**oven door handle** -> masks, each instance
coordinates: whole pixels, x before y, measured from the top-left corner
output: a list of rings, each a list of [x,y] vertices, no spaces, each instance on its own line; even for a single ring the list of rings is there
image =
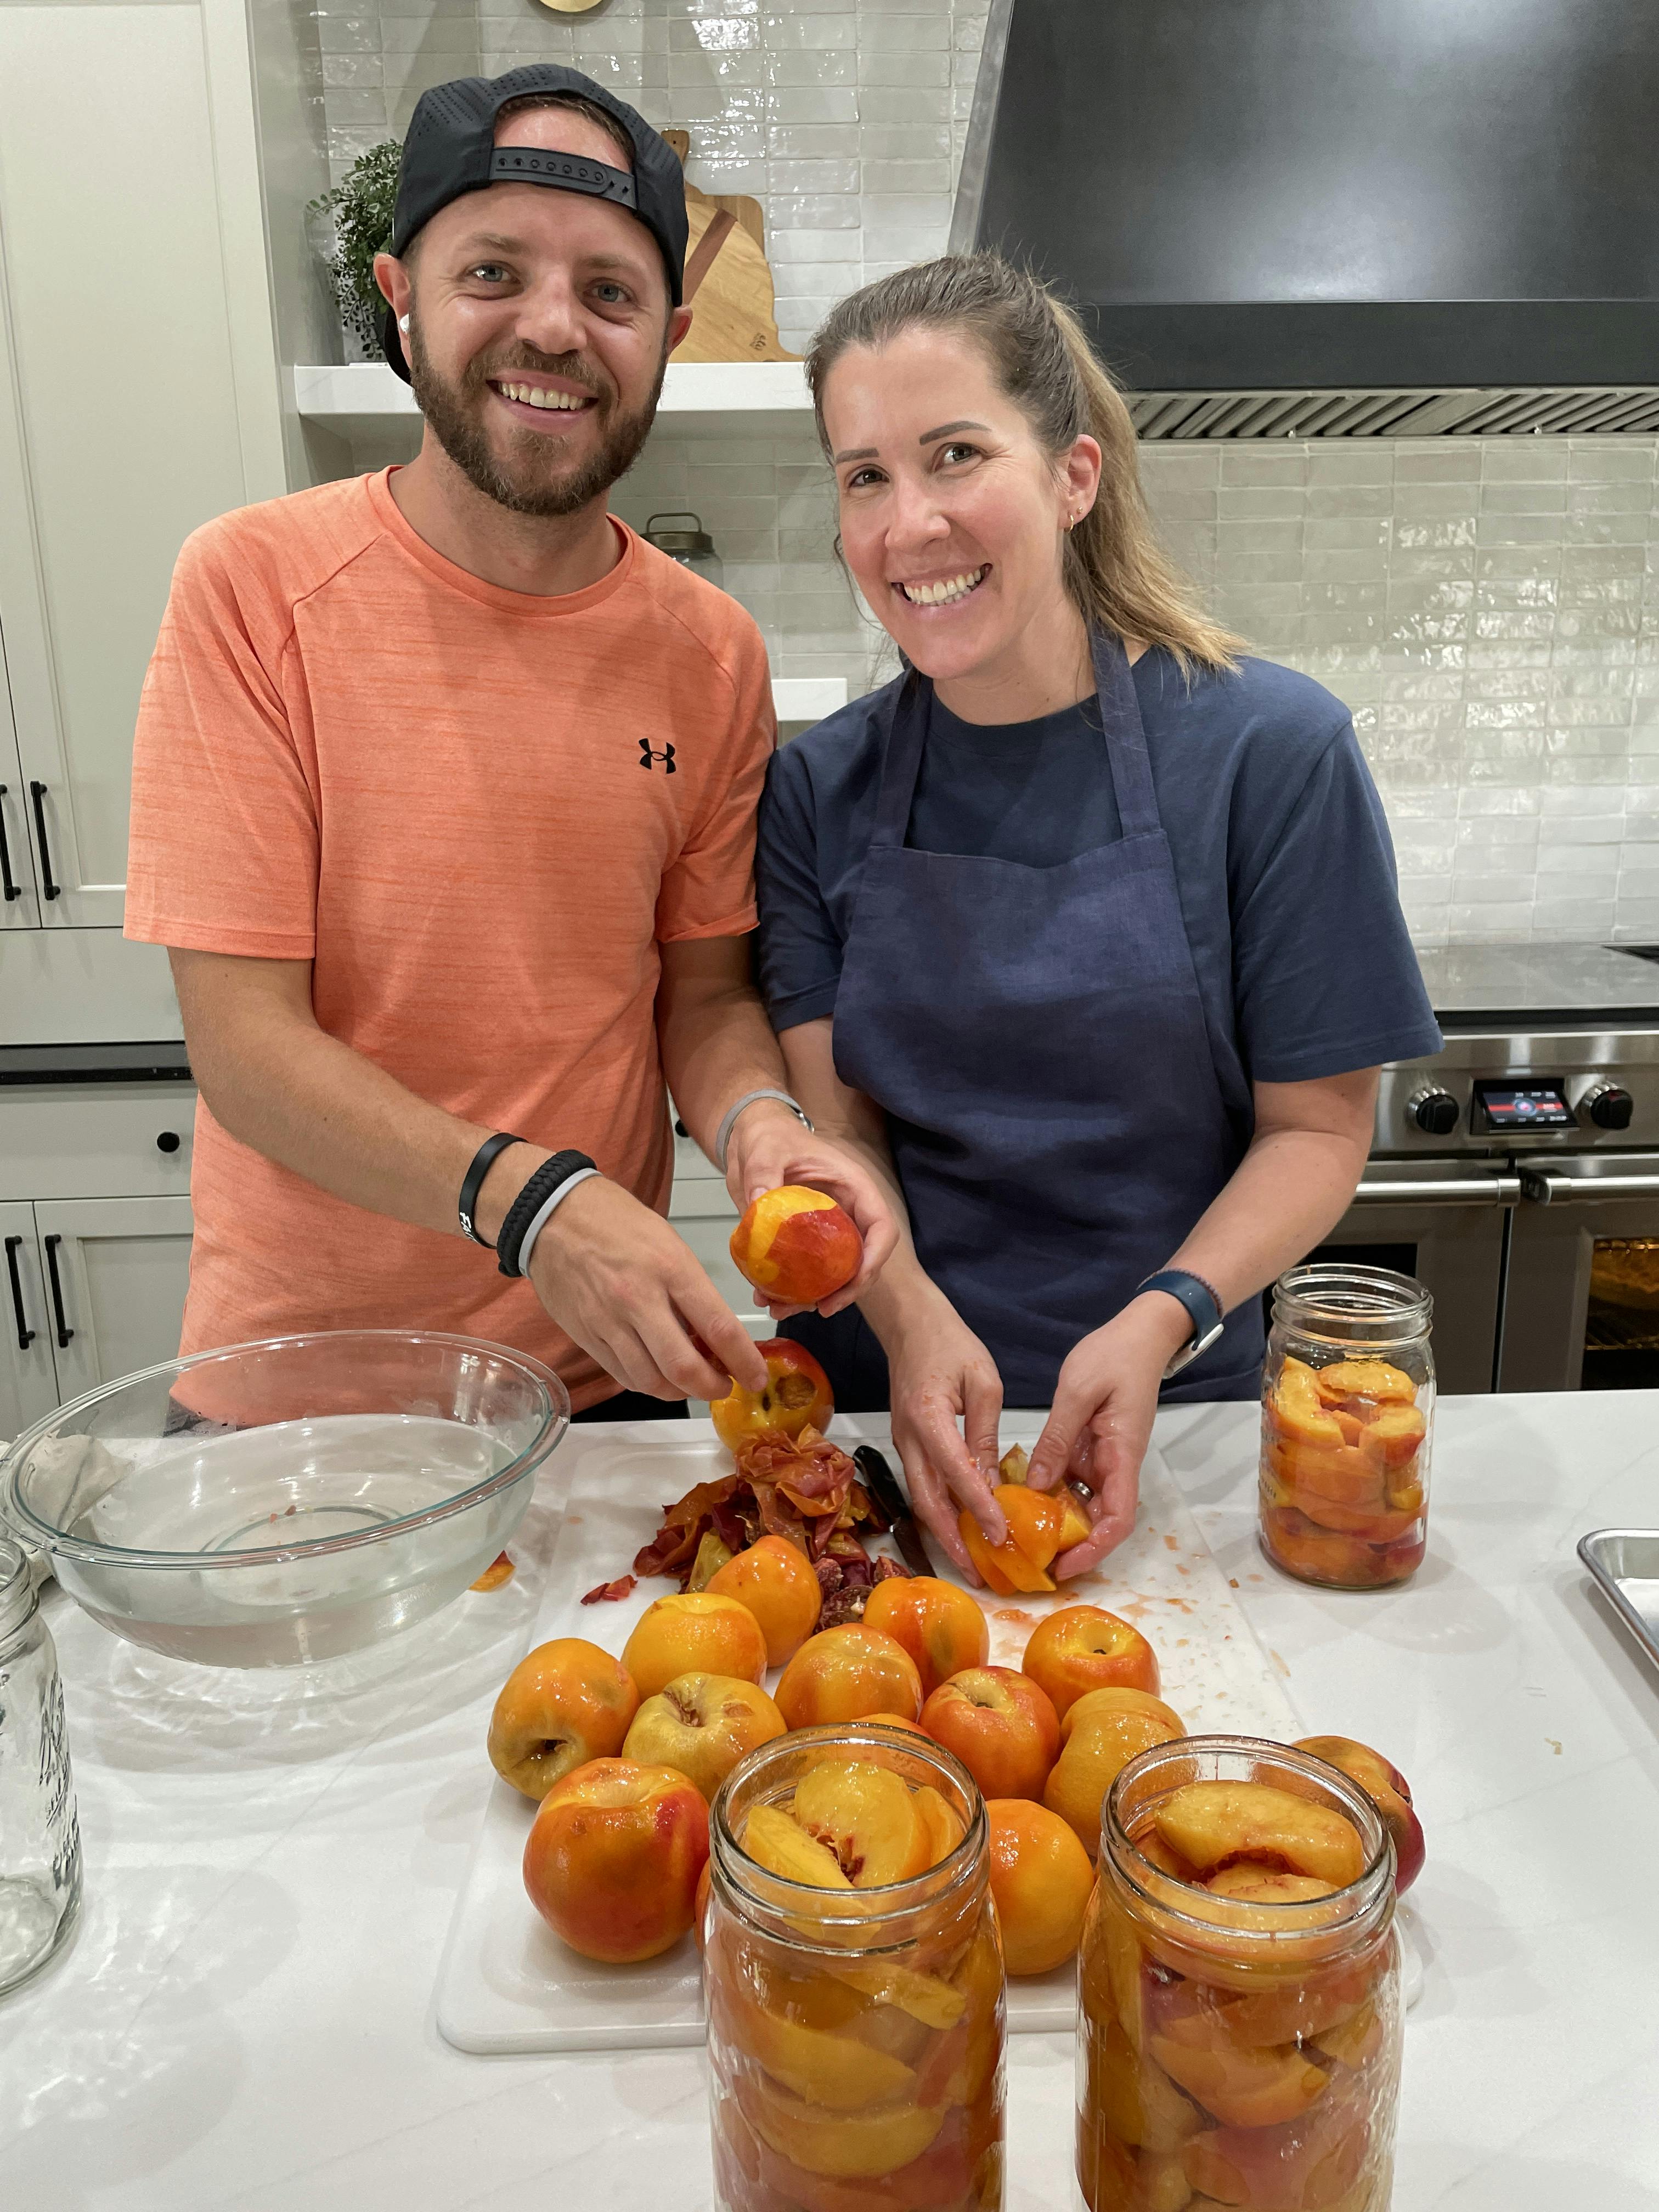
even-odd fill
[[[1522,1169],[1519,1180],[1526,1200],[1541,1205],[1560,1202],[1590,1203],[1597,1200],[1633,1197],[1659,1197],[1659,1172],[1612,1173],[1593,1177],[1571,1176],[1534,1168]]]
[[[1427,1178],[1389,1181],[1381,1178],[1372,1181],[1363,1176],[1354,1194],[1354,1202],[1370,1205],[1392,1204],[1504,1206],[1516,1203],[1522,1195],[1522,1179],[1514,1174],[1477,1174],[1449,1179]]]

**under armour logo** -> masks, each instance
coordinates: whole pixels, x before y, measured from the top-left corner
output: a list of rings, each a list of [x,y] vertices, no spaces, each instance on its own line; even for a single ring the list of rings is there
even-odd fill
[[[670,742],[664,749],[653,750],[648,740],[643,738],[639,741],[641,753],[641,766],[648,771],[654,763],[663,763],[666,775],[672,775],[676,773],[675,746]]]

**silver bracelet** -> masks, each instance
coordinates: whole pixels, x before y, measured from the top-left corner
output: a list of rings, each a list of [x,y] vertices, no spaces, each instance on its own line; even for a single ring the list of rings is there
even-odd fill
[[[726,1111],[719,1127],[714,1146],[715,1164],[722,1174],[726,1173],[727,1151],[732,1131],[738,1116],[751,1104],[764,1100],[775,1101],[783,1104],[796,1115],[808,1132],[812,1132],[813,1125],[799,1103],[790,1095],[776,1089],[765,1088],[754,1090],[740,1097]]]
[[[532,1217],[522,1237],[517,1256],[518,1273],[521,1276],[527,1275],[533,1248],[540,1231],[558,1206],[580,1183],[601,1172],[596,1168],[584,1168],[577,1170],[555,1188]]]

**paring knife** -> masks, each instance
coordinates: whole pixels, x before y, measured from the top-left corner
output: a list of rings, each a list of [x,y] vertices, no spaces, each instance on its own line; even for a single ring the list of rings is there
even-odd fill
[[[933,1577],[935,1571],[921,1532],[888,1461],[877,1448],[866,1444],[856,1446],[852,1455],[869,1492],[890,1523],[891,1534],[906,1564],[916,1576]]]

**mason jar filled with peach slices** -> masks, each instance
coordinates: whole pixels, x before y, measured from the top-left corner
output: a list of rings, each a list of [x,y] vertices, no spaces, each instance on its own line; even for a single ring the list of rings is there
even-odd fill
[[[1304,1581],[1326,1587],[1374,1589],[1405,1582],[1424,1558],[1436,1380],[1431,1345],[1431,1297],[1418,1281],[1394,1271],[1356,1265],[1308,1264],[1288,1272],[1274,1287],[1273,1326],[1264,1368],[1259,1522],[1263,1547],[1274,1563]]]
[[[1380,1814],[1359,1785],[1322,1759],[1252,1739],[1209,1736],[1163,1743],[1136,1756],[1115,1779],[1103,1810],[1098,1882],[1082,1941],[1079,1965],[1077,2180],[1087,2212],[1176,2212],[1214,2204],[1263,2212],[1385,2212],[1390,2200],[1401,2039],[1393,1850]]]
[[[987,1814],[976,1788],[958,1760],[913,1729],[871,1721],[793,1732],[755,1750],[727,1779],[711,1812],[710,1892],[702,1924],[716,2208],[723,2212],[995,2212],[1002,2206],[1004,1967],[990,1887]]]

